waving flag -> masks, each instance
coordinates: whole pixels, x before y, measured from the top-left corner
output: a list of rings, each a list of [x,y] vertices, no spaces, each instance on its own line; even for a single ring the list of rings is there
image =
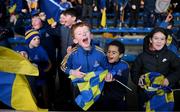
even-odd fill
[[[106,11],[107,10],[103,9],[101,21],[101,26],[104,27],[106,26]]]
[[[23,8],[23,0],[10,0],[10,5],[9,9],[8,9],[10,14],[16,13],[20,13]]]
[[[154,111],[173,111],[174,103],[174,98],[172,89],[169,87],[161,86],[165,78],[162,74],[155,72],[149,72],[151,73],[146,73],[145,76],[145,85],[144,87],[145,91],[150,98],[151,99],[147,102],[146,103],[146,110],[147,112]]]
[[[38,76],[39,73],[38,72],[37,68],[34,66],[28,61],[18,53],[17,53],[14,51],[4,47],[0,46],[0,71],[5,72],[13,73],[22,74],[37,76]]]
[[[14,5],[13,5],[8,9],[10,14],[14,13],[17,6],[15,3]]]
[[[60,13],[61,15],[62,11],[66,10],[66,9],[59,5],[61,4],[57,3],[61,1],[57,0],[40,0],[40,6],[42,11],[45,12],[45,13],[47,17],[47,19],[49,23],[50,24],[55,21],[58,22],[59,21]]]
[[[0,90],[0,101],[1,101],[5,104],[15,109],[15,110],[28,111],[38,111],[36,112],[42,111],[46,111],[48,110],[44,110],[37,107],[35,98],[34,97],[31,91],[30,85],[29,84],[26,78],[25,74],[33,76],[38,76],[39,73],[37,68],[35,67],[27,60],[19,54],[9,49],[4,47],[0,47]]]
[[[95,102],[97,101],[100,96],[102,90],[104,86],[104,79],[108,72],[107,70],[105,71],[101,71],[91,72],[87,74],[86,74],[84,78],[77,78],[72,75],[70,75],[71,81],[72,79],[73,84],[77,84],[78,88],[79,88],[80,94],[76,97],[75,101],[79,107],[80,106],[83,110],[88,110],[94,103]]]

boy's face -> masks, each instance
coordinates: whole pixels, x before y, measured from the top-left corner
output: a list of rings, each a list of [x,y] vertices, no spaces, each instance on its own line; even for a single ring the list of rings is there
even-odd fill
[[[30,42],[29,46],[32,48],[37,47],[40,45],[40,37],[39,36],[35,36]]]
[[[64,21],[65,20],[64,24],[66,27],[70,27],[75,23],[76,17],[69,15],[65,15]]]
[[[88,27],[86,26],[80,26],[82,27],[77,27],[74,31],[74,41],[73,39],[74,43],[78,44],[83,47],[83,48],[88,49],[90,48],[91,38],[92,40],[92,35]]]
[[[66,21],[65,22],[66,19],[64,14],[61,14],[60,17],[60,22],[63,26],[64,25]]]
[[[114,63],[119,61],[119,58],[121,58],[121,54],[120,54],[117,46],[111,45],[108,47],[107,56],[109,64],[110,63]]]
[[[39,30],[42,26],[42,22],[41,19],[37,16],[36,16],[32,18],[32,26],[35,30]]]

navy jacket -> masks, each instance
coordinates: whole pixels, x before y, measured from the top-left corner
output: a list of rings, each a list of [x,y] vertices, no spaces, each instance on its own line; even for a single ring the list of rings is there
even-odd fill
[[[44,71],[49,68],[50,64],[49,58],[45,50],[40,46],[39,47],[33,48],[32,49],[28,48],[28,52],[29,60],[33,63],[37,64],[38,66],[39,72],[40,70],[40,75],[44,74]]]
[[[121,82],[126,85],[127,85],[128,81],[129,73],[129,67],[128,63],[122,60],[120,60],[117,62],[112,64],[108,63],[107,66],[107,68],[109,71],[113,76],[113,78]],[[115,99],[122,98],[126,93],[126,88],[124,87],[116,81],[112,81],[114,82],[107,82],[105,83],[104,92],[105,95]]]

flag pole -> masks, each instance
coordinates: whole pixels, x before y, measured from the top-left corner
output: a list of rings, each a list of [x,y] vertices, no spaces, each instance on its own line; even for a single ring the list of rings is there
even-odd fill
[[[133,90],[121,82],[119,80],[115,79],[116,83],[117,82],[129,90],[131,91]]]

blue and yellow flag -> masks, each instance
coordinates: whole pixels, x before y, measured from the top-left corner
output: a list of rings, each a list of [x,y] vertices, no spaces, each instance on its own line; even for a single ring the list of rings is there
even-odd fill
[[[77,84],[78,88],[79,88],[80,94],[76,97],[75,101],[79,107],[80,107],[84,110],[88,110],[94,103],[95,102],[97,101],[100,96],[102,90],[104,86],[104,79],[108,72],[108,70],[104,70],[106,71],[101,71],[91,72],[87,74],[86,74],[84,78],[77,78],[72,75],[70,75],[71,81],[72,79],[73,84]]]
[[[154,111],[152,112],[157,111],[173,111],[174,105],[174,98],[172,89],[169,87],[161,86],[165,78],[162,74],[155,72],[150,72],[145,74],[145,87],[144,85],[145,92],[146,92],[150,99],[147,103],[146,101],[146,111],[149,112]]]
[[[59,20],[60,15],[62,12],[63,11],[66,9],[59,5],[61,4],[57,3],[60,1],[58,0],[40,0],[40,6],[42,11],[45,12],[45,13],[47,17],[48,23],[51,24],[55,21],[58,22]]]
[[[106,11],[107,10],[103,9],[101,20],[101,26],[104,27],[106,26]]]
[[[39,73],[37,68],[35,67],[27,60],[19,54],[7,48],[3,47],[0,46],[0,89],[0,101],[16,110],[27,111],[46,111],[48,110],[43,110],[37,107],[35,98],[34,97],[31,91],[31,88],[27,80],[25,75],[38,76]]]
[[[39,73],[36,67],[31,64],[27,59],[23,57],[18,53],[17,53],[14,51],[10,49],[0,46],[0,71],[5,72],[20,74],[24,74],[34,76],[38,76]]]

